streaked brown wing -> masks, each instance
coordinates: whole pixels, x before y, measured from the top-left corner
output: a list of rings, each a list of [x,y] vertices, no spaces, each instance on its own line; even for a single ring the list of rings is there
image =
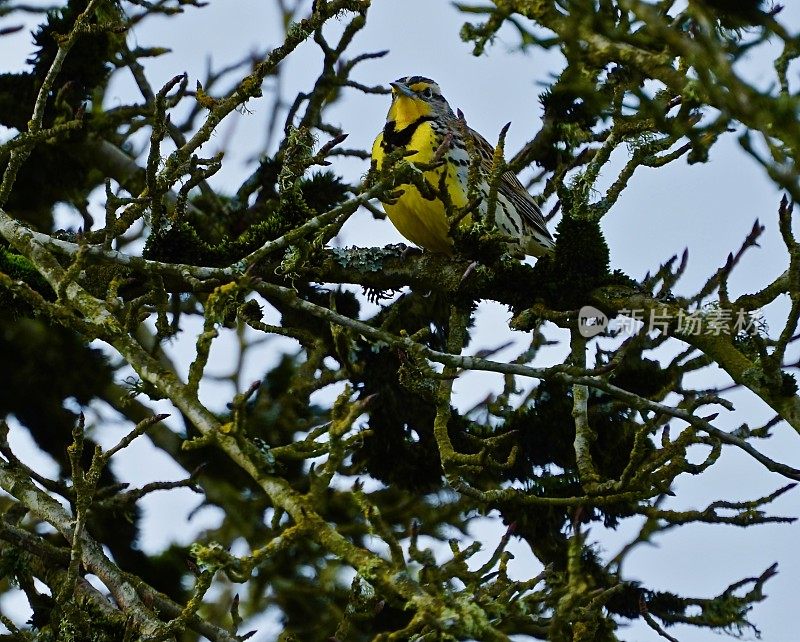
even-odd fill
[[[523,221],[544,237],[552,240],[541,211],[531,196],[514,173],[509,170],[502,175],[498,188],[499,192],[513,204]],[[491,171],[494,152],[494,148],[486,139],[473,129],[467,128],[475,140],[475,146],[481,157],[481,166],[487,177]]]

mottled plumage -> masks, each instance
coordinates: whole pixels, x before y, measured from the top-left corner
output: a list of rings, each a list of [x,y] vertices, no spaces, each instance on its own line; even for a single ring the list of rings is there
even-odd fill
[[[415,152],[406,158],[413,163],[424,164],[436,160],[437,152],[446,165],[425,172],[425,177],[432,186],[439,187],[441,172],[448,171],[445,183],[449,197],[455,208],[466,206],[470,160],[466,136],[471,137],[474,148],[480,156],[480,179],[477,187],[482,197],[477,210],[484,216],[488,209],[489,179],[495,150],[483,137],[460,121],[440,92],[438,84],[419,75],[400,79],[392,83],[393,98],[384,129],[376,138],[372,150],[372,157],[380,169],[386,154],[398,149]],[[539,208],[513,172],[507,170],[500,178],[494,218],[496,226],[506,235],[516,238],[512,248],[513,252],[539,256],[552,251],[553,241]],[[394,202],[383,204],[387,214],[400,233],[415,244],[434,252],[451,253],[453,244],[444,203],[439,199],[426,199],[414,185],[402,185],[403,194]],[[449,138],[449,145],[442,156],[441,146]],[[467,216],[463,224],[471,223]]]

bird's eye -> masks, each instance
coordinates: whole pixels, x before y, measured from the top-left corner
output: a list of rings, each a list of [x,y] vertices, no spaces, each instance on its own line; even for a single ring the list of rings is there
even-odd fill
[[[427,87],[421,92],[424,97],[428,98],[432,97],[432,91],[430,87]]]

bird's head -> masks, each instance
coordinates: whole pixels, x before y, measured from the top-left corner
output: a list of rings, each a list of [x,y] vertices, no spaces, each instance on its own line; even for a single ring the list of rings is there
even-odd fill
[[[443,96],[437,83],[430,79],[420,76],[408,76],[390,83],[392,90],[392,102],[386,121],[394,121],[398,130],[402,129],[422,117],[434,117],[454,114]]]

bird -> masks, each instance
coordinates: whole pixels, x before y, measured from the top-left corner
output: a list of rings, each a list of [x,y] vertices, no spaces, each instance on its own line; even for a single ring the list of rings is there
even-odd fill
[[[473,148],[480,156],[478,188],[480,199],[476,209],[479,216],[485,216],[489,209],[490,175],[493,165],[494,148],[482,135],[467,126],[460,113],[456,115],[444,97],[437,82],[422,76],[406,76],[391,83],[392,100],[383,130],[375,138],[371,154],[376,169],[380,170],[389,154],[401,149],[405,158],[413,164],[434,165],[424,169],[424,176],[434,189],[444,184],[452,207],[451,212],[468,204],[468,179],[471,165],[469,149]],[[512,171],[506,169],[499,180],[493,224],[510,239],[509,248],[512,255],[541,257],[553,253],[554,241],[547,228],[541,211],[531,196]],[[441,198],[423,195],[414,184],[404,184],[399,187],[400,195],[383,201],[384,210],[395,227],[405,238],[420,247],[431,252],[452,255],[454,243],[450,231],[447,206]],[[471,225],[472,217],[468,214],[458,224],[465,227]],[[444,182],[440,183],[443,172],[447,172]]]

